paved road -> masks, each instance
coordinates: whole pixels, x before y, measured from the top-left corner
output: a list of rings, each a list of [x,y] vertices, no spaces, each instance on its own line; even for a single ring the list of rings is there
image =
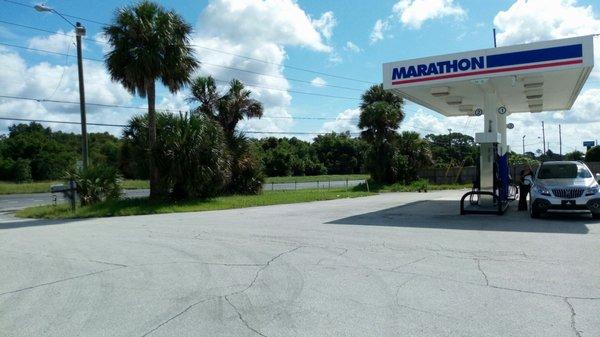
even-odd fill
[[[50,193],[35,193],[31,194],[22,194],[0,195],[0,213],[3,213],[37,205],[50,204],[54,202],[54,196]],[[300,189],[323,188],[342,188],[347,186],[352,187],[357,186],[365,180],[349,180],[347,184],[346,181],[316,182],[298,183],[297,184],[291,183],[264,184],[264,190],[287,190]],[[130,198],[137,197],[144,197],[149,195],[149,189],[137,189],[133,190],[124,190],[125,196]],[[58,194],[57,202],[66,202],[62,195]]]
[[[0,195],[0,212],[5,212],[12,211],[32,206],[51,204],[54,202],[54,196],[50,193],[33,193],[31,194],[18,194]],[[136,190],[125,190],[124,193],[126,197],[141,197],[149,195],[149,189],[138,189]],[[66,199],[63,199],[62,194],[57,194],[57,202],[66,202]]]
[[[600,224],[585,216],[534,220],[514,211],[504,216],[458,216],[458,192],[384,194],[365,198],[209,212],[68,221],[26,221],[0,224],[0,331],[7,336],[455,336],[600,336]]]

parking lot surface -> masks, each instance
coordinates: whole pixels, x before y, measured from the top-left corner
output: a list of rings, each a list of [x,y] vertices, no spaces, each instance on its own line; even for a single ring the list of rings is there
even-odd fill
[[[0,336],[439,336],[600,336],[600,224],[587,216],[562,216],[533,220],[513,209],[504,216],[458,216],[458,200],[463,190],[426,193],[391,193],[362,198],[222,211],[66,221],[6,221],[0,224]]]

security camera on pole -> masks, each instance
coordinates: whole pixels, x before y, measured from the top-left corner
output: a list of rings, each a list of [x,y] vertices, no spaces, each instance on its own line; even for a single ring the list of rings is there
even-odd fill
[[[34,6],[34,9],[39,12],[51,12],[56,14],[74,27],[76,35],[77,62],[78,66],[79,91],[80,101],[81,126],[82,138],[82,157],[83,168],[87,168],[88,162],[88,143],[86,119],[85,100],[85,96],[83,75],[82,52],[82,36],[86,36],[86,30],[84,26],[82,26],[80,22],[73,23],[64,16],[54,9],[43,5],[39,4]]]

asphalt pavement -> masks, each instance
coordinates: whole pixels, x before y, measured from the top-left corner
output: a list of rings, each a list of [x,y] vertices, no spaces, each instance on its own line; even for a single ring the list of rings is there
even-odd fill
[[[462,191],[426,193],[388,193],[369,197],[220,211],[62,221],[29,220],[0,223],[0,335],[13,336],[438,336],[600,336],[600,223],[587,216],[563,216],[532,220],[526,214],[511,210],[504,216],[458,215],[458,199]]]

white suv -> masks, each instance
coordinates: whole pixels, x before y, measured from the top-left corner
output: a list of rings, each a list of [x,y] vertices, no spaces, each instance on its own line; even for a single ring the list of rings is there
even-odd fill
[[[590,211],[594,219],[600,219],[600,199],[599,186],[597,180],[600,176],[597,173],[596,178],[584,163],[573,161],[553,161],[542,163],[538,169],[532,182],[530,194],[529,207],[531,218],[538,218],[541,213],[554,211],[561,212],[573,212]]]

